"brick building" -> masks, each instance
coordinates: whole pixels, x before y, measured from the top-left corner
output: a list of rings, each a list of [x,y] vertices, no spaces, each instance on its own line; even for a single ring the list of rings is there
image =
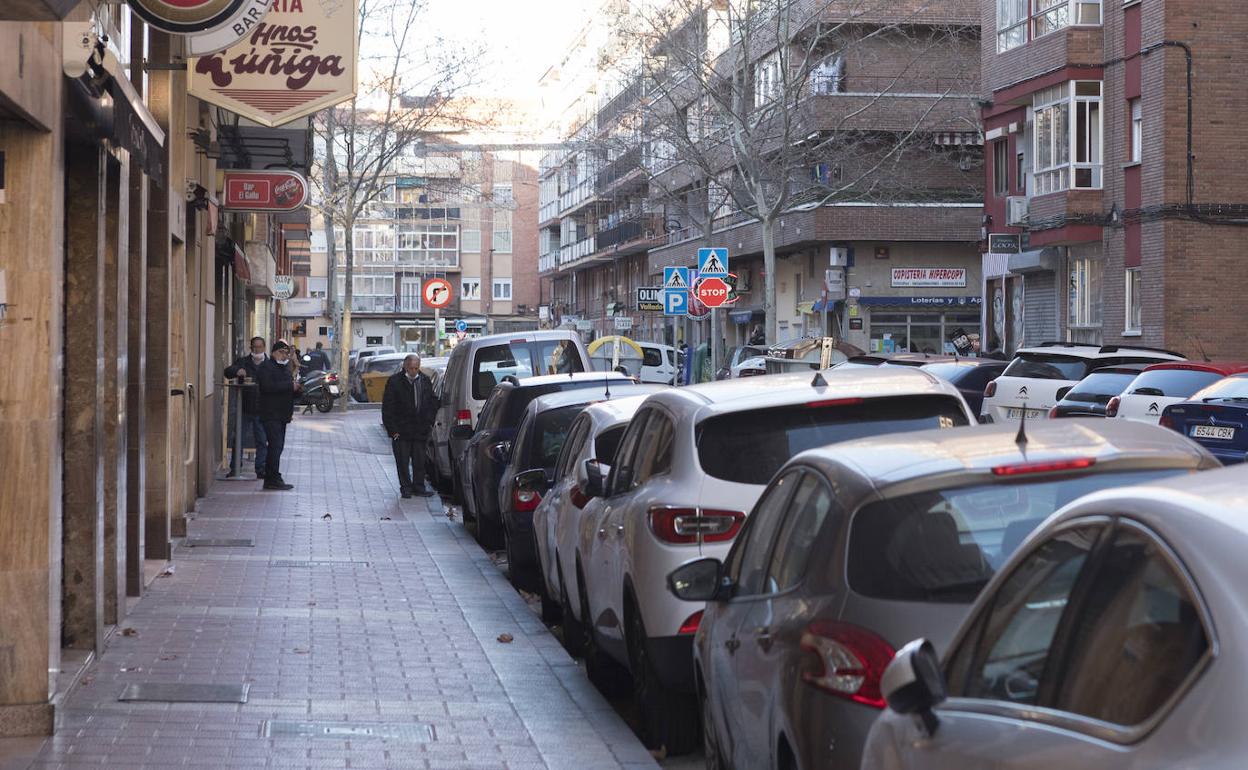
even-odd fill
[[[1241,192],[1248,170],[1242,162],[1248,142],[1239,126],[1246,104],[1238,81],[1247,57],[1241,46],[1248,26],[1232,0],[1196,4],[1148,0],[982,0],[982,40],[986,177],[984,233],[1007,236],[987,239],[984,259],[986,324],[1007,349],[1051,339],[1160,346],[1195,355],[1243,358],[1248,348],[1235,323],[1243,289],[1235,265],[1248,233],[1235,219],[1248,216]]]

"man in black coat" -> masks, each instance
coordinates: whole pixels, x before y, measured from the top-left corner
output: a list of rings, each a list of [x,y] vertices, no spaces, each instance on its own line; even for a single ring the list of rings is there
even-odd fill
[[[410,354],[404,358],[402,369],[388,379],[383,395],[382,418],[384,427],[392,442],[402,498],[410,498],[414,494],[427,497],[434,493],[425,487],[425,447],[439,406],[429,378],[420,371],[420,355]]]
[[[268,444],[263,488],[267,490],[291,490],[294,486],[285,482],[281,475],[280,465],[287,426],[292,419],[296,394],[301,387],[293,371],[298,368],[290,362],[290,347],[282,340],[273,345],[272,357],[261,364],[258,370],[259,394],[258,406]]]
[[[264,338],[257,336],[250,340],[250,353],[239,358],[230,366],[225,368],[224,373],[227,378],[237,379],[240,384],[247,378],[253,382],[252,387],[241,389],[243,421],[250,429],[255,449],[254,465],[257,478],[264,478],[267,453],[267,442],[262,421],[259,414],[258,394],[256,386],[260,365],[266,361],[268,357],[265,351],[266,343]],[[236,452],[241,451],[241,447],[235,447]]]

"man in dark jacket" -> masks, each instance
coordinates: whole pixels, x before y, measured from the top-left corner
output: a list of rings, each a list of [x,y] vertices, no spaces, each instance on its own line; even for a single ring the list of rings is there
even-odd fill
[[[290,347],[282,340],[273,345],[272,357],[261,364],[258,370],[259,392],[258,406],[268,444],[263,488],[267,490],[291,490],[294,486],[285,482],[281,475],[280,465],[287,425],[292,419],[296,394],[301,387],[293,371],[298,368],[290,362]]]
[[[251,380],[253,386],[236,391],[242,394],[242,410],[244,423],[250,430],[255,451],[254,465],[257,478],[264,478],[267,453],[267,442],[262,421],[259,414],[257,386],[259,367],[268,357],[265,351],[266,343],[263,337],[256,336],[250,340],[250,353],[239,358],[230,366],[225,369],[224,373],[227,378],[236,379],[240,384],[244,382],[244,378]],[[235,452],[241,451],[242,447],[235,447]]]
[[[410,354],[404,358],[402,369],[388,379],[383,395],[382,418],[384,427],[392,442],[402,498],[410,498],[414,494],[427,497],[434,493],[425,488],[425,453],[426,443],[439,406],[429,378],[420,371],[420,355]]]

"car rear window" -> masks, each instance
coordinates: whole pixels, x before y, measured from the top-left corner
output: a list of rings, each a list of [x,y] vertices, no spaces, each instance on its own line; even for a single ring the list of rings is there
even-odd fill
[[[1186,398],[1221,379],[1222,375],[1216,372],[1197,370],[1171,369],[1162,369],[1143,372],[1133,384],[1130,393],[1144,396]]]
[[[573,421],[588,404],[577,405],[548,410],[537,416],[528,450],[526,467],[554,468]]]
[[[758,409],[710,417],[698,425],[697,440],[699,461],[704,471],[715,478],[747,484],[765,485],[778,469],[794,455],[809,448],[860,438],[908,431],[967,425],[967,418],[958,401],[946,396],[923,395],[868,399],[859,403],[811,404]]]
[[[594,458],[602,460],[609,465],[612,464],[621,439],[627,427],[626,424],[607,429],[600,434],[595,441]]]
[[[1006,483],[988,484],[917,493],[867,504],[852,517],[848,545],[848,579],[851,590],[874,599],[917,602],[969,603],[1028,535],[1056,510],[1079,497],[1101,489],[1149,482],[1185,471],[1177,469],[1095,472],[1074,476],[1046,476]]]
[[[1138,373],[1093,373],[1076,385],[1066,396],[1065,400],[1106,404],[1112,397],[1119,396],[1131,383]]]
[[[1002,376],[1037,379],[1066,380],[1078,381],[1086,377],[1089,361],[1078,357],[1050,354],[1023,353],[1018,355],[1005,370]]]
[[[1193,399],[1235,399],[1248,398],[1248,377],[1240,376],[1235,376],[1223,379],[1194,394]]]
[[[474,399],[481,400],[487,397],[494,386],[510,375],[519,380],[534,376],[584,371],[584,363],[576,346],[570,340],[551,340],[535,342],[517,342],[480,347],[475,353],[472,374],[472,390]]]

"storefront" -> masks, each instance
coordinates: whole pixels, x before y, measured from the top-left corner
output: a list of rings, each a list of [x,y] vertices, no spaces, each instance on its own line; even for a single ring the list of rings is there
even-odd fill
[[[947,297],[860,297],[857,301],[857,316],[851,308],[849,328],[854,329],[858,324],[855,319],[860,318],[867,334],[869,351],[882,353],[901,352],[952,353],[956,351],[953,340],[964,335],[972,340],[982,337],[981,318],[982,297],[951,296]]]

